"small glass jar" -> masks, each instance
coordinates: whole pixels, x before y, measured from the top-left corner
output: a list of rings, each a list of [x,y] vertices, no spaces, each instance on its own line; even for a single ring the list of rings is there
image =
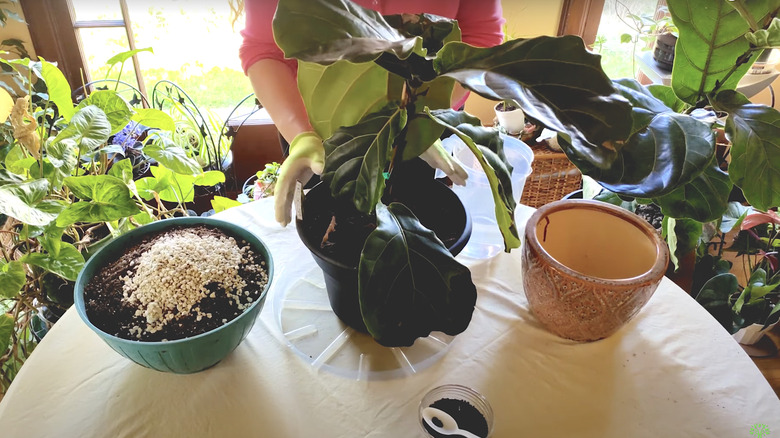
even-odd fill
[[[476,436],[488,438],[492,435],[493,427],[493,411],[487,399],[474,389],[459,384],[446,384],[432,389],[422,398],[418,410],[418,421],[426,436],[435,437],[447,436],[427,428],[423,415],[425,408],[432,407],[442,410],[455,419],[458,424],[458,428],[470,432]],[[484,418],[484,423],[480,420]]]

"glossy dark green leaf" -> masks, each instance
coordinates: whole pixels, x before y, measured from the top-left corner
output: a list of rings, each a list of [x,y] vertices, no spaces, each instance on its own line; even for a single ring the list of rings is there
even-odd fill
[[[103,111],[94,105],[89,105],[78,110],[73,116],[68,126],[59,133],[54,140],[54,143],[58,143],[67,139],[72,141],[79,147],[81,156],[90,154],[96,151],[106,143],[111,133],[111,124]]]
[[[115,134],[123,129],[129,122],[133,113],[132,107],[122,97],[112,90],[98,90],[93,92],[77,106],[77,110],[83,108],[89,105],[93,105],[101,109],[105,114],[111,126],[110,135]]]
[[[600,56],[587,51],[581,39],[574,36],[562,36],[512,40],[493,48],[480,48],[457,42],[449,42],[438,52],[433,66],[439,74],[452,77],[469,89],[489,99],[496,100],[514,99],[527,115],[539,121],[547,127],[559,132],[568,132],[576,144],[589,145],[602,167],[608,165],[613,156],[599,153],[602,144],[624,139],[629,136],[631,124],[631,108],[623,98],[616,94],[613,85],[600,66]]]
[[[372,61],[386,52],[399,59],[404,59],[413,53],[423,54],[422,39],[418,37],[412,38],[405,37],[397,30],[388,24],[378,12],[364,8],[347,0],[288,0],[279,2],[273,21],[273,29],[276,42],[284,53],[285,57],[323,64],[327,64],[344,59],[356,63]]]
[[[514,212],[516,204],[512,191],[511,179],[512,167],[509,163],[503,151],[503,141],[496,129],[482,127],[479,119],[466,113],[448,109],[428,112],[432,120],[440,124],[455,134],[466,144],[477,159],[486,175],[492,192],[497,223],[502,234],[506,251],[520,246],[520,238],[514,218]]]
[[[584,174],[592,177],[609,190],[625,196],[647,198],[660,197],[685,184],[689,183],[708,167],[713,160],[715,148],[714,137],[709,126],[689,116],[675,113],[634,80],[624,79],[615,82],[618,91],[632,103],[633,125],[629,139],[616,149],[601,148],[599,152],[604,157],[611,155],[609,159],[595,159],[591,151],[564,143],[561,144],[570,160],[576,164]],[[603,166],[608,161],[610,166]]]
[[[725,328],[732,333],[736,331],[733,326],[732,310],[729,301],[729,297],[738,291],[739,286],[737,277],[730,273],[726,273],[715,276],[704,284],[695,300],[700,304]]]
[[[84,264],[84,257],[73,245],[63,242],[57,255],[46,253],[28,253],[23,256],[21,260],[22,262],[37,266],[68,280],[75,281]]]
[[[0,213],[14,218],[26,224],[38,226],[46,225],[57,218],[57,213],[44,209],[39,207],[44,197],[48,194],[49,187],[49,182],[45,179],[37,179],[28,182],[11,184],[0,186]]]
[[[664,215],[677,218],[690,218],[700,222],[707,222],[719,219],[727,209],[729,196],[733,185],[728,175],[713,164],[700,174],[692,181],[659,198],[654,198],[653,201],[660,206]]]
[[[406,108],[409,110],[414,109],[415,113],[410,116],[406,135],[407,141],[402,151],[402,160],[407,161],[417,157],[430,147],[436,140],[440,138],[445,128],[431,118],[423,111],[427,108],[434,110],[450,108],[451,97],[455,81],[447,77],[439,77],[432,81],[424,83],[417,89],[417,96],[413,105]],[[392,79],[402,80],[396,77],[390,78]]]
[[[718,94],[715,99],[716,107],[729,113],[726,123],[726,134],[731,143],[731,162],[729,166],[729,175],[732,181],[741,188],[748,202],[756,208],[763,211],[780,205],[780,112],[770,107],[751,103],[742,95],[733,91],[725,91]]]
[[[12,261],[8,263],[0,259],[0,297],[11,299],[15,298],[20,292],[26,281],[26,276],[24,267],[22,263],[18,261]]]
[[[156,131],[150,134],[151,142],[144,147],[144,153],[155,160],[162,165],[175,172],[184,175],[195,175],[200,173],[202,169],[199,163],[188,155],[186,150],[175,143],[168,132]]]
[[[87,175],[76,177],[69,177],[65,179],[65,185],[81,200],[68,206],[57,219],[57,225],[63,227],[76,222],[106,222],[116,220],[136,214],[139,210],[126,184],[121,179],[108,175]]]
[[[388,24],[396,29],[403,35],[407,37],[421,37],[423,46],[427,50],[429,54],[434,54],[443,47],[444,43],[451,41],[461,41],[461,32],[456,21],[448,18],[430,14],[397,14],[383,16]]]
[[[671,86],[655,84],[647,86],[647,88],[653,96],[662,102],[662,103],[673,111],[678,113],[682,113],[690,106],[676,96]]]
[[[476,289],[471,280],[470,270],[457,262],[433,232],[421,225],[412,212],[402,204],[394,203],[387,207],[380,204],[377,208],[377,227],[366,240],[358,270],[359,296],[362,315],[369,332],[380,344],[387,346],[409,346],[419,337],[427,336],[431,331],[440,331],[452,335],[460,334],[469,325],[476,300]]]
[[[679,36],[675,48],[675,55],[672,73],[672,87],[679,98],[691,105],[705,99],[708,93],[715,89],[716,83],[722,82],[739,57],[749,51],[750,45],[745,35],[749,30],[748,24],[733,7],[729,6],[730,1],[694,0],[668,0],[667,4],[674,23],[679,28]],[[777,8],[776,0],[753,0],[744,3],[753,17],[762,22],[769,12]],[[739,81],[749,68],[749,62],[740,66],[721,86],[722,90],[735,89]]]
[[[324,142],[326,162],[322,177],[330,186],[333,197],[341,199],[352,199],[356,208],[365,213],[371,213],[381,197],[385,187],[384,173],[389,165],[393,145],[398,135],[406,124],[406,112],[393,103],[383,110],[369,115],[354,126],[338,129],[332,137]]]

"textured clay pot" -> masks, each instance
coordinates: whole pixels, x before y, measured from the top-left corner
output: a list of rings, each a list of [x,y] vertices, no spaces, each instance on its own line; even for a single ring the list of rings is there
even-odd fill
[[[522,252],[524,289],[532,311],[539,321],[550,331],[561,337],[579,341],[592,341],[608,337],[638,313],[651,297],[663,277],[669,258],[668,247],[655,230],[645,221],[635,214],[603,202],[571,199],[553,202],[540,207],[530,218],[525,229],[525,241]]]

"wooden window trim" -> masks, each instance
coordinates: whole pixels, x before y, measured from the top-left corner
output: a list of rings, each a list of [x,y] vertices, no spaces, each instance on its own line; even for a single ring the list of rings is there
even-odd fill
[[[558,35],[576,35],[581,36],[587,47],[592,47],[595,41],[604,7],[605,0],[564,0],[562,6],[561,17],[559,21]]]

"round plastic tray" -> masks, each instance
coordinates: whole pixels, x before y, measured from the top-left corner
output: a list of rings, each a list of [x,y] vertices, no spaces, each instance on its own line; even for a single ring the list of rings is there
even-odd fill
[[[429,337],[419,339],[410,347],[383,347],[368,335],[357,331],[343,324],[331,309],[325,287],[322,271],[316,266],[275,296],[274,306],[277,322],[289,347],[302,358],[316,368],[355,380],[375,380],[399,378],[417,373],[435,362],[447,351],[454,337],[435,331]]]

